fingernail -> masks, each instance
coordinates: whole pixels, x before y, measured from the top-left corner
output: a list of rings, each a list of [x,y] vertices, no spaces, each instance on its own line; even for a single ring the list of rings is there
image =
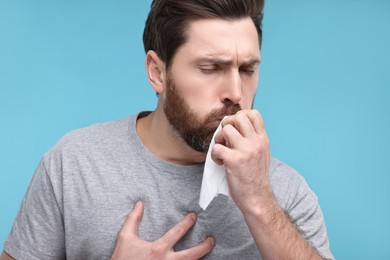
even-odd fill
[[[214,247],[215,245],[215,239],[212,237],[208,237],[209,240],[210,238],[210,241]]]
[[[197,215],[194,213],[192,212],[188,214],[189,217],[195,220],[197,219]]]
[[[137,201],[136,205],[135,203],[135,208],[137,208],[137,209],[141,206],[142,202],[143,201]]]

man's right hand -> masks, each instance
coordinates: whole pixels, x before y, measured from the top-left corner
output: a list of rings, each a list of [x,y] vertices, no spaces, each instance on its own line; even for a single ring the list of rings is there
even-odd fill
[[[144,208],[143,203],[139,201],[129,214],[119,234],[119,235],[116,247],[112,256],[112,260],[131,259],[198,259],[209,253],[214,248],[215,242],[214,238],[210,237],[194,247],[176,252],[174,251],[173,247],[188,231],[196,222],[196,215],[193,213],[189,213],[186,217],[159,239],[153,242],[149,242],[142,240],[138,237],[138,230]]]

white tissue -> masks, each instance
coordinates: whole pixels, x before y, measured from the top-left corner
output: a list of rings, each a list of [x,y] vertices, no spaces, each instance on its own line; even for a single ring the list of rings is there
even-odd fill
[[[211,152],[214,146],[215,142],[215,136],[222,128],[221,123],[214,134],[210,144],[205,163],[201,188],[200,195],[199,204],[202,209],[205,210],[211,202],[218,194],[222,194],[230,196],[230,194],[226,178],[225,169],[225,165],[219,165],[214,162],[211,157]]]

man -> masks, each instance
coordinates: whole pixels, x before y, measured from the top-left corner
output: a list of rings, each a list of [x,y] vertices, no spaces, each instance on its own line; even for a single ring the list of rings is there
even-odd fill
[[[142,112],[135,116],[74,131],[62,138],[43,158],[33,178],[22,204],[10,235],[4,245],[3,259],[116,259],[197,259],[202,257],[216,259],[312,259],[333,258],[329,248],[324,221],[316,198],[302,177],[286,165],[270,156],[269,142],[260,113],[252,108],[258,81],[258,67],[260,62],[261,30],[263,2],[258,0],[154,0],[145,26],[144,41],[146,53],[146,69],[150,83],[158,96],[157,109],[152,112]],[[214,132],[221,122],[223,129],[216,134],[212,157],[217,164],[224,165],[231,198],[221,195],[215,198],[205,211],[198,204],[205,158]]]

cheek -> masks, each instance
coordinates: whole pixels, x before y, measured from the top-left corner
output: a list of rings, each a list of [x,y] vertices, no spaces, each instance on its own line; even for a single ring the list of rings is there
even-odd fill
[[[193,111],[202,116],[206,115],[210,110],[210,109],[215,107],[215,103],[218,102],[217,88],[213,87],[214,83],[207,79],[200,76],[194,72],[192,73],[182,73],[175,77],[176,86],[181,92],[183,96],[187,103]]]
[[[240,105],[241,105],[242,109],[251,109],[253,103],[257,88],[257,82],[251,84],[246,87],[243,87],[242,92],[242,101]]]

